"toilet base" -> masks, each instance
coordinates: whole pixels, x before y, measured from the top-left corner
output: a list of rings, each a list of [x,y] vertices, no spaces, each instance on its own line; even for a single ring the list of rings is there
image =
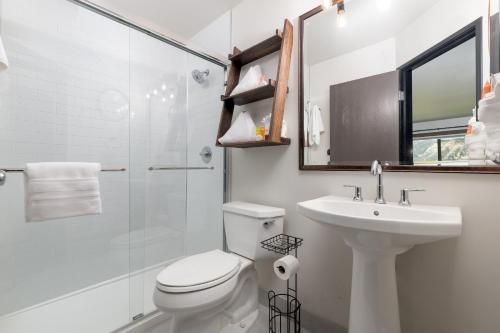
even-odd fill
[[[155,290],[155,302],[164,313],[166,317],[170,317],[168,323],[164,323],[152,332],[159,333],[256,333],[254,328],[256,325],[258,314],[258,296],[257,273],[252,263],[248,263],[244,265],[236,278],[237,282],[233,291],[225,298],[218,302],[202,308],[184,309],[177,311],[170,311],[166,309],[162,309],[160,299],[165,296],[161,291]]]

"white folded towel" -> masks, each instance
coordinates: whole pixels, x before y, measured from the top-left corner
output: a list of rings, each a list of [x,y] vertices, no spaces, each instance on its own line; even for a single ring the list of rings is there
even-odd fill
[[[248,112],[242,112],[237,118],[229,129],[223,137],[219,138],[219,142],[222,144],[227,144],[243,142],[251,142],[257,140],[256,135],[256,128],[255,124],[253,120]]]
[[[101,165],[97,163],[30,163],[26,165],[25,177],[25,190],[26,220],[29,222],[87,215],[94,215],[102,213],[102,207],[99,182],[99,174],[101,170]]]
[[[259,64],[254,66],[251,66],[247,72],[239,82],[237,86],[236,86],[231,93],[231,96],[237,95],[250,90],[258,88],[267,84],[266,79]]]

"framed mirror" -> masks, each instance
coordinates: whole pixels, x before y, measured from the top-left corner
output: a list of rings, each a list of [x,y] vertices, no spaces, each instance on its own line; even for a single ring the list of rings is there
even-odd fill
[[[373,160],[381,160],[389,171],[447,172],[469,173],[500,173],[500,75],[491,75],[499,71],[500,63],[499,51],[498,2],[488,6],[488,0],[478,2],[441,0],[326,0],[324,4],[300,16],[299,95],[300,170],[368,170]],[[490,79],[492,90],[482,102],[483,86]],[[495,78],[499,84],[495,95]]]

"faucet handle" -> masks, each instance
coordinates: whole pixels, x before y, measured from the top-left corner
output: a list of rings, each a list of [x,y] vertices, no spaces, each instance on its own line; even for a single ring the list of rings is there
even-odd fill
[[[405,188],[401,190],[401,194],[400,198],[399,205],[404,206],[411,206],[410,197],[410,192],[424,192],[427,190],[423,189],[411,189]]]
[[[344,185],[345,188],[354,188],[354,194],[353,201],[363,201],[362,193],[362,189],[360,186],[352,185]]]

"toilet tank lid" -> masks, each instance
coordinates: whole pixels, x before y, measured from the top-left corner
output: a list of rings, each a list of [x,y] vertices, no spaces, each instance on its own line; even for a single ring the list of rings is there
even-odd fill
[[[266,218],[281,217],[285,216],[285,209],[279,208],[245,202],[234,201],[236,202],[225,203],[223,206],[223,211],[242,215],[251,217],[260,218]]]

